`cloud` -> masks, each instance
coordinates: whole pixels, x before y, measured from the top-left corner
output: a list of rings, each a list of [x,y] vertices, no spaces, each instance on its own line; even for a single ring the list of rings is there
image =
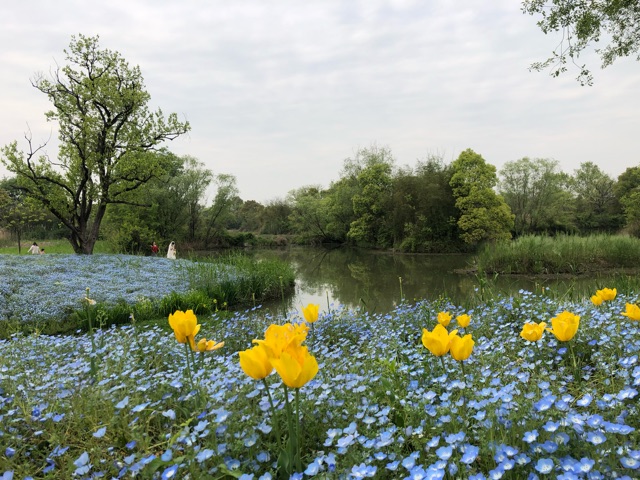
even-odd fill
[[[9,46],[0,55],[7,74],[0,81],[3,109],[0,115],[0,145],[21,137],[27,121],[39,138],[48,136],[51,128],[42,118],[49,104],[28,82],[36,71],[45,71],[64,60],[63,52],[73,34],[100,35],[102,47],[119,51],[131,64],[140,66],[154,107],[188,118],[194,130],[169,145],[176,153],[194,155],[215,172],[236,175],[242,198],[265,201],[307,184],[327,185],[337,179],[344,159],[374,142],[389,147],[400,164],[410,164],[432,152],[442,152],[449,161],[465,148],[473,148],[498,167],[523,156],[556,158],[568,173],[584,161],[592,161],[614,176],[631,166],[638,147],[632,121],[640,105],[638,64],[627,58],[596,75],[596,87],[582,88],[570,77],[554,79],[543,73],[528,72],[531,62],[546,58],[557,40],[538,31],[533,17],[522,15],[518,2],[504,0],[481,4],[473,0],[423,2],[400,0],[298,2],[293,0],[228,2],[116,1],[100,4],[63,0],[53,3],[41,0],[22,5],[12,5],[0,22],[0,41]],[[595,68],[598,58],[586,56]]]

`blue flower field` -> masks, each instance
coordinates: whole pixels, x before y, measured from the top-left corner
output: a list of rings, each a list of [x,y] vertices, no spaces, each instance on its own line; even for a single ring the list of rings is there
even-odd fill
[[[290,478],[343,479],[632,479],[640,476],[640,418],[638,409],[640,322],[620,314],[638,298],[626,291],[596,306],[589,300],[570,302],[522,291],[516,296],[495,298],[481,304],[460,306],[445,301],[404,303],[386,315],[321,306],[319,319],[310,327],[305,344],[320,366],[316,377],[299,389],[302,465]],[[79,479],[102,478],[185,479],[224,478],[259,479],[285,478],[279,458],[286,435],[285,389],[275,371],[262,382],[248,377],[239,366],[238,352],[252,347],[252,339],[261,338],[269,324],[304,321],[300,312],[273,317],[256,308],[223,317],[218,314],[198,316],[201,336],[226,343],[219,351],[187,353],[166,324],[117,326],[73,336],[17,335],[0,342],[0,475],[6,479]],[[178,276],[172,279],[174,263],[153,258],[157,270],[136,267],[117,256],[95,256],[96,266],[78,256],[67,269],[46,257],[21,258],[3,263],[2,318],[26,318],[30,315],[57,314],[84,297],[86,287],[100,300],[151,297],[182,287]],[[475,343],[469,359],[459,362],[449,355],[435,357],[421,343],[422,328],[433,330],[440,312],[471,316],[468,327],[458,327],[461,335],[471,334]],[[519,336],[525,322],[547,322],[564,310],[581,318],[574,338],[563,343],[548,331],[535,343]]]

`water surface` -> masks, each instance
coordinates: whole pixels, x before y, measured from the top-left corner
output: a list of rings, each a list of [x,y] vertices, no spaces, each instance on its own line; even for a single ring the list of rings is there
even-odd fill
[[[522,289],[539,293],[552,291],[554,296],[563,295],[572,299],[592,294],[598,288],[615,286],[618,280],[608,276],[590,277],[532,277],[507,275],[486,277],[467,272],[473,265],[473,255],[421,255],[399,254],[341,247],[332,249],[305,247],[292,247],[278,250],[256,250],[252,253],[258,258],[279,258],[290,263],[296,272],[295,294],[288,301],[290,308],[298,309],[309,303],[319,303],[324,310],[329,305],[343,305],[351,308],[361,307],[371,312],[389,312],[403,299],[410,302],[422,299],[434,300],[445,296],[458,305],[469,304],[496,294],[515,294]]]

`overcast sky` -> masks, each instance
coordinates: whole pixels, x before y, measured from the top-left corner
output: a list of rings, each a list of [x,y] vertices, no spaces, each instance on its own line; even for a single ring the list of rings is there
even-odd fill
[[[100,3],[77,0],[6,0],[0,8],[0,146],[17,139],[24,149],[23,133],[30,127],[36,142],[54,136],[47,153],[56,156],[56,125],[45,122],[44,113],[52,107],[45,96],[29,84],[37,72],[47,73],[63,60],[72,35],[100,36],[100,46],[119,52],[132,65],[140,65],[152,106],[190,121],[191,133],[167,145],[175,154],[195,156],[214,172],[235,175],[242,199],[264,202],[285,197],[290,190],[312,184],[327,187],[339,177],[345,159],[373,144],[390,148],[398,165],[409,165],[436,153],[450,163],[465,149],[470,147],[499,169],[507,162],[525,157],[558,159],[563,171],[570,173],[589,160],[614,177],[640,161],[640,63],[629,57],[601,71],[596,56],[583,57],[595,71],[595,87],[582,87],[574,80],[577,70],[559,79],[527,69],[532,62],[546,59],[560,39],[540,33],[535,18],[521,13],[519,0],[384,1],[380,0],[248,0],[224,1],[112,0]],[[0,177],[8,173],[0,165]]]

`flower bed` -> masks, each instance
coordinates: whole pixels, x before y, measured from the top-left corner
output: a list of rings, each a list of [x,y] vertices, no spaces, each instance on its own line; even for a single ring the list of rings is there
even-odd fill
[[[296,434],[302,463],[292,478],[524,479],[547,478],[576,479],[637,478],[640,464],[640,418],[638,410],[640,331],[635,311],[625,304],[636,304],[635,296],[620,294],[597,305],[588,300],[570,304],[522,291],[518,297],[500,298],[467,309],[442,302],[403,304],[389,314],[375,315],[349,310],[322,311],[303,340],[319,366],[316,374],[299,389],[300,432]],[[224,478],[225,473],[245,480],[277,478],[285,469],[279,459],[288,444],[284,427],[288,416],[280,370],[259,382],[259,369],[241,369],[238,352],[252,348],[252,339],[262,338],[268,325],[303,322],[301,317],[265,318],[249,310],[225,321],[215,317],[198,317],[201,328],[196,328],[190,316],[174,326],[181,334],[176,336],[158,327],[120,327],[74,337],[24,336],[0,343],[0,432],[0,471],[12,472],[16,477],[77,478]],[[435,331],[438,324],[473,336],[471,353],[466,343],[454,356],[429,352],[422,328]],[[197,335],[226,344],[217,350],[190,353],[188,337]],[[523,330],[526,323],[547,322],[556,333]]]
[[[191,286],[181,273],[181,266],[190,261],[123,255],[66,255],[50,254],[37,256],[0,255],[0,269],[2,280],[0,284],[0,320],[32,321],[66,316],[79,308],[88,287],[94,300],[108,304],[114,304],[121,300],[132,305],[142,298],[161,298],[173,292],[185,293]]]

